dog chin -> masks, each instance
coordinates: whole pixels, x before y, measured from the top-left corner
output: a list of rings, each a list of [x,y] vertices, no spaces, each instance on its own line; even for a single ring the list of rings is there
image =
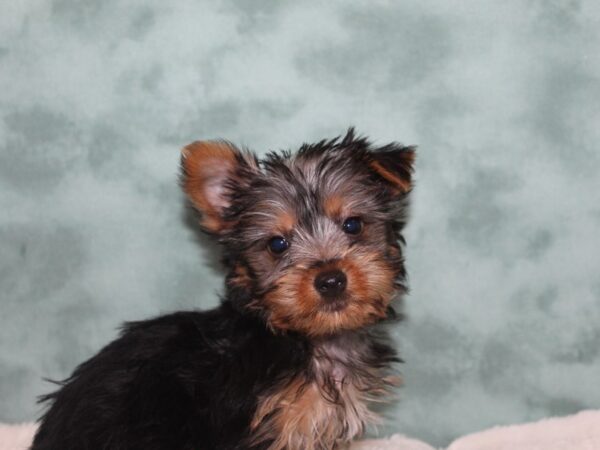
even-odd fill
[[[349,300],[347,296],[343,295],[329,300],[325,302],[320,306],[320,310],[327,313],[340,313],[345,310],[346,310],[349,304]]]

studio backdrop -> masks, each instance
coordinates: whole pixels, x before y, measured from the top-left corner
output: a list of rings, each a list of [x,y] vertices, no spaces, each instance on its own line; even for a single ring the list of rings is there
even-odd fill
[[[147,318],[169,310],[214,307],[223,281],[216,248],[202,237],[178,187],[179,148],[196,139],[225,138],[263,153],[342,134],[351,125],[377,143],[395,141],[418,146],[411,222],[406,233],[410,293],[403,301],[404,321],[391,327],[404,362],[400,367],[404,383],[380,433],[401,432],[442,446],[463,433],[487,427],[600,408],[600,3],[593,1],[293,1],[3,0],[0,5],[0,422],[34,420],[41,412],[35,397],[55,388],[42,378],[61,379],[115,336],[122,321]]]

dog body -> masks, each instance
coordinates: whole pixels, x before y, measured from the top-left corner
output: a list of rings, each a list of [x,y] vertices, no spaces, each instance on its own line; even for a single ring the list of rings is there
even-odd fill
[[[297,153],[271,153],[260,163],[254,155],[225,142],[195,142],[182,151],[182,186],[193,204],[201,212],[201,226],[221,242],[228,271],[224,298],[217,309],[201,312],[181,312],[126,325],[120,337],[76,369],[58,391],[43,398],[52,403],[41,422],[31,450],[155,450],[252,449],[323,450],[337,448],[362,433],[366,425],[376,420],[368,405],[384,395],[397,381],[390,364],[398,360],[384,333],[373,328],[392,315],[391,302],[406,290],[400,231],[404,227],[414,151],[394,143],[377,149],[351,131],[344,137],[303,146]]]

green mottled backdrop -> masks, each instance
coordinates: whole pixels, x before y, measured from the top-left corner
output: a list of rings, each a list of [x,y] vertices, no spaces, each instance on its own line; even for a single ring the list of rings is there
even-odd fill
[[[400,401],[389,410],[389,429],[442,445],[461,434],[494,425],[570,413],[600,405],[600,2],[586,1],[232,1],[0,0],[0,421],[31,420],[40,413],[34,397],[52,388],[41,377],[62,378],[114,336],[119,323],[177,309],[214,306],[222,275],[215,263],[215,251],[194,231],[177,186],[178,148],[194,139],[223,137],[263,152],[340,134],[351,124],[380,144],[393,140],[420,145],[412,222],[407,232],[411,293],[405,304],[408,320],[393,330],[405,361]]]

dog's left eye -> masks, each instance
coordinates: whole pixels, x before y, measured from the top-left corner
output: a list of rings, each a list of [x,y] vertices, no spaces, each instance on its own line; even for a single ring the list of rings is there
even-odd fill
[[[270,239],[268,243],[268,247],[271,252],[278,255],[286,251],[289,247],[289,243],[284,237],[280,236],[275,236]]]
[[[356,235],[360,233],[363,228],[363,224],[362,220],[358,217],[350,217],[345,220],[342,226],[343,231],[348,234]]]

